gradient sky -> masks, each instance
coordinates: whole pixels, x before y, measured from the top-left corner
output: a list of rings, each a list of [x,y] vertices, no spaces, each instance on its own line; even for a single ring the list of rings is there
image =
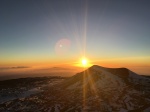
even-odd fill
[[[0,66],[18,66],[22,65],[26,66],[43,64],[48,65],[71,63],[78,61],[83,56],[87,57],[92,64],[98,64],[103,66],[116,67],[128,67],[132,69],[136,72],[143,74],[150,74],[150,5],[150,0],[0,0]]]

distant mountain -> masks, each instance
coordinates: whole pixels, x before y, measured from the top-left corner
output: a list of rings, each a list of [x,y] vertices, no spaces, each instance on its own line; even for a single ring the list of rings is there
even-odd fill
[[[85,83],[90,83],[90,82],[92,79],[94,83],[97,83],[97,81],[102,81],[106,80],[105,84],[110,83],[114,81],[115,82],[111,84],[129,84],[131,85],[129,86],[141,85],[146,86],[147,84],[147,87],[150,83],[149,81],[150,81],[147,77],[139,75],[133,72],[126,68],[107,68],[95,65],[94,65],[88,69],[73,76],[67,80],[65,80],[63,85],[69,84],[68,85],[70,86],[75,83],[77,83],[82,82],[82,86],[83,85],[83,81],[87,82]],[[116,85],[118,86],[120,85]]]
[[[64,80],[57,82],[59,81],[55,80],[49,82],[54,83],[44,89],[42,93],[39,93],[23,99],[20,99],[14,100],[10,102],[5,102],[5,103],[0,105],[0,106],[3,105],[3,108],[0,108],[0,111],[5,112],[4,110],[8,108],[14,111],[13,109],[16,108],[16,111],[20,111],[24,112],[29,111],[33,111],[35,110],[41,112],[45,111],[52,112],[150,112],[150,79],[144,76],[141,76],[133,72],[126,68],[107,68],[95,65],[93,65],[93,66],[84,71],[80,72],[73,76]],[[55,81],[55,83],[52,82]]]
[[[19,69],[30,68],[29,66],[14,66],[12,67],[0,67],[0,71],[1,70],[14,69]]]
[[[75,91],[81,94],[81,93],[85,95],[85,99],[84,99],[87,104],[86,107],[90,107],[89,108],[89,111],[98,109],[100,111],[116,111],[131,111],[140,112],[147,108],[148,108],[150,112],[150,79],[139,75],[133,72],[126,68],[107,68],[95,65],[82,72],[77,74],[61,83],[61,87],[66,89],[67,92],[67,90],[71,91]],[[97,108],[95,105],[91,104],[91,99],[96,99],[92,101],[99,102]],[[79,96],[73,93],[70,95],[73,96],[77,97]],[[93,105],[94,109],[90,109]]]

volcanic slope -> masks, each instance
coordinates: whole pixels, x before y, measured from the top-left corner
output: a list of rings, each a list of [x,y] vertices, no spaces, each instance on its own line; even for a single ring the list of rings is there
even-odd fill
[[[61,88],[65,89],[66,91],[70,91],[72,98],[75,98],[82,97],[83,105],[84,103],[83,108],[88,110],[94,110],[96,109],[100,111],[143,111],[147,109],[149,110],[150,108],[150,95],[149,97],[150,91],[150,79],[139,75],[133,72],[126,68],[107,68],[95,65],[93,65],[93,66],[86,70],[82,72],[77,74],[66,80],[61,84]]]

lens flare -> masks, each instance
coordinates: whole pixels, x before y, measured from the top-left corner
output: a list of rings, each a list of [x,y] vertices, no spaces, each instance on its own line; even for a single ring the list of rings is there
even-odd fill
[[[64,39],[66,38],[59,40],[56,44],[55,46],[55,50],[56,54],[60,56],[63,55],[67,55],[69,52],[70,47],[71,43],[71,41],[67,39]]]

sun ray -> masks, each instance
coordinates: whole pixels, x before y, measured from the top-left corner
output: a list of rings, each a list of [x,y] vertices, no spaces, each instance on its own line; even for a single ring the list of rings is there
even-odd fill
[[[95,77],[96,74],[92,76],[89,74],[91,74],[89,70],[87,70],[87,74],[89,75],[89,79],[91,80],[89,80],[91,92],[92,90],[95,96],[98,96],[97,89],[96,85],[94,83],[96,78]]]

